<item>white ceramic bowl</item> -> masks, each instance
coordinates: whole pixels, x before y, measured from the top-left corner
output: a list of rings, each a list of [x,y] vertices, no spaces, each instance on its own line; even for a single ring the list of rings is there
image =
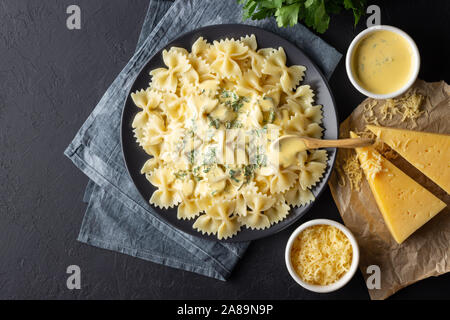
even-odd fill
[[[359,248],[355,238],[348,228],[338,222],[326,219],[316,219],[307,222],[301,225],[293,232],[288,241],[285,252],[285,260],[288,271],[293,279],[304,288],[317,293],[326,293],[338,290],[348,283],[354,275],[358,267],[359,261]],[[292,265],[290,255],[294,241],[303,230],[314,225],[328,225],[333,226],[341,230],[348,238],[352,246],[353,255],[350,270],[336,282],[326,286],[314,285],[304,282],[295,271]]]
[[[351,43],[347,51],[346,60],[346,68],[347,74],[351,82],[356,89],[363,94],[369,97],[377,99],[385,99],[397,97],[405,92],[410,88],[417,78],[419,72],[420,66],[420,56],[419,51],[413,39],[407,34],[403,31],[393,26],[382,25],[371,27],[363,31],[356,36]],[[409,79],[403,87],[396,91],[388,94],[376,94],[368,91],[359,85],[354,76],[351,66],[351,62],[354,51],[358,42],[369,34],[380,30],[385,30],[394,32],[403,37],[409,44],[413,52],[413,69],[410,75]]]

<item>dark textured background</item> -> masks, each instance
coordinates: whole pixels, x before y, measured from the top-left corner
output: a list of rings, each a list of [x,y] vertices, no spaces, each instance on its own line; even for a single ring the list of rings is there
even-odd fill
[[[107,88],[133,53],[148,4],[148,0],[0,0],[0,298],[75,299],[109,298],[194,299],[208,298],[249,299],[257,298],[278,299],[369,299],[362,276],[359,272],[348,286],[335,293],[321,295],[308,292],[293,282],[285,268],[283,254],[285,244],[292,228],[275,236],[254,242],[227,283],[144,261],[124,255],[80,244],[76,239],[85,208],[81,198],[88,179],[63,156],[63,151]],[[450,5],[448,1],[380,1],[383,24],[391,24],[402,28],[416,40],[422,55],[421,78],[428,81],[449,80],[448,49]],[[441,277],[424,280],[397,293],[393,298],[450,298],[450,273]],[[347,79],[342,61],[330,82],[343,120],[362,99]],[[365,26],[365,20],[354,30],[350,14],[332,18],[330,30],[322,37],[344,54],[353,37]],[[310,219],[323,217],[341,220],[329,191],[326,191],[310,212],[295,225]],[[66,28],[66,7],[71,4],[80,5],[82,12],[82,30],[70,31]],[[72,264],[80,265],[82,272],[82,289],[71,291],[66,288],[66,267]]]

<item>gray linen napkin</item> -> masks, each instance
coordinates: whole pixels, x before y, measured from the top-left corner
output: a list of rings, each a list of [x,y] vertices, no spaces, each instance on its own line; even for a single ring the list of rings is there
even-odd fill
[[[139,71],[153,54],[180,34],[207,25],[227,23],[242,23],[241,10],[234,0],[183,0],[171,1],[151,0],[139,40],[136,52],[109,88],[66,150],[65,155],[90,178],[84,198],[89,204],[83,220],[78,240],[91,245],[127,254],[150,261],[216,278],[225,281],[246,249],[249,243],[224,243],[209,241],[186,234],[172,227],[157,217],[148,202],[140,196],[128,175],[121,155],[120,138],[120,121],[122,109],[127,93]],[[317,63],[324,73],[329,79],[342,55],[302,25],[280,30],[272,18],[264,21],[247,21],[248,24],[259,26],[277,33],[294,43],[303,50]]]

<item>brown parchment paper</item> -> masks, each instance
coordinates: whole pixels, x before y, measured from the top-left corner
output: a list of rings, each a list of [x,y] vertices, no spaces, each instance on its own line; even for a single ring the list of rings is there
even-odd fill
[[[446,203],[447,207],[399,246],[392,237],[383,220],[364,174],[360,186],[360,191],[351,190],[349,180],[337,169],[343,162],[355,150],[339,149],[336,166],[329,181],[329,185],[335,202],[346,226],[353,232],[357,239],[360,247],[360,268],[367,284],[367,279],[372,274],[367,272],[368,265],[376,265],[380,267],[381,281],[381,289],[368,289],[371,299],[385,299],[402,288],[422,279],[432,276],[436,276],[450,271],[450,196],[403,159],[399,156],[391,161],[403,171]],[[349,137],[349,130],[363,132],[366,124],[363,117],[364,107],[367,103],[378,103],[373,109],[380,125],[385,126],[439,133],[450,134],[450,86],[444,82],[428,83],[418,79],[411,89],[425,96],[420,109],[425,111],[417,120],[417,126],[411,120],[400,123],[401,115],[395,116],[390,120],[380,120],[379,109],[386,100],[374,100],[369,98],[363,101],[340,126],[340,138]]]

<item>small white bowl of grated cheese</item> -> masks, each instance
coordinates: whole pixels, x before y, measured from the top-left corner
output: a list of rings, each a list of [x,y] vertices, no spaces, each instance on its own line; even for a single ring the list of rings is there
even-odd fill
[[[285,258],[287,269],[294,280],[304,288],[317,293],[326,293],[338,290],[347,284],[355,274],[359,263],[359,248],[355,238],[348,228],[337,222],[326,219],[316,219],[305,223],[300,226],[293,232],[288,241],[285,252]]]

